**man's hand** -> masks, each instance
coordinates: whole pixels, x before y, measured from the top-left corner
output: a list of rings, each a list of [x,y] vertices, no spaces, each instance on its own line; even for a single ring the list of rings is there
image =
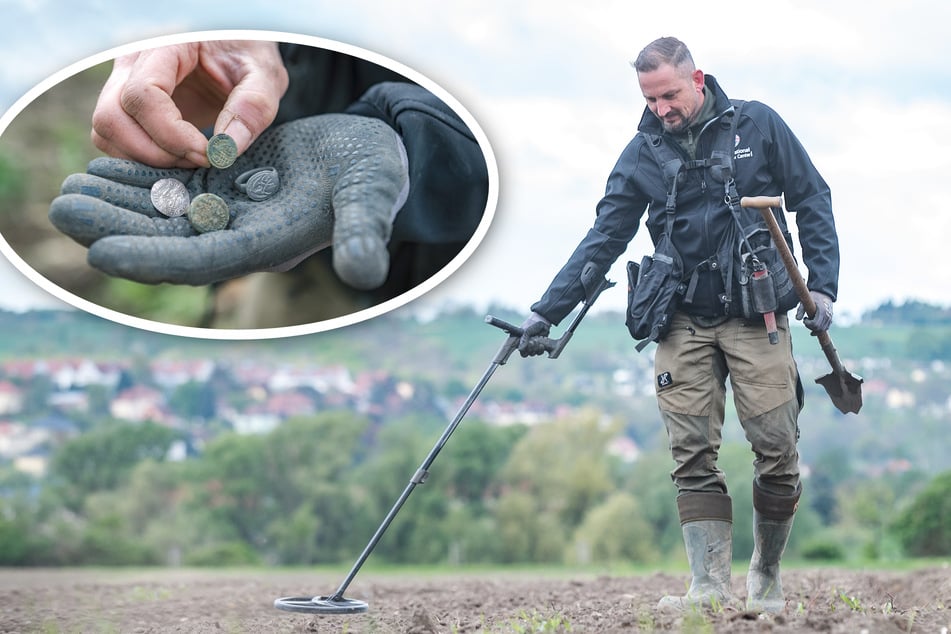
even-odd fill
[[[264,270],[287,270],[315,252],[333,244],[335,270],[343,281],[359,289],[375,288],[384,282],[389,266],[388,242],[394,217],[406,199],[409,185],[405,150],[399,136],[381,120],[348,114],[327,114],[302,119],[267,130],[229,169],[159,169],[116,158],[97,158],[90,163],[88,173],[69,176],[50,208],[50,220],[58,229],[89,249],[89,263],[108,274],[146,283],[206,284]],[[192,198],[203,192],[215,193],[227,203],[232,218],[227,229],[198,234],[185,217],[166,218],[157,212],[150,202],[150,187],[163,177],[183,181]],[[235,179],[247,170],[271,166],[279,172],[280,188],[272,198],[255,202],[235,187]]]
[[[541,338],[548,337],[551,324],[547,319],[537,313],[533,312],[525,321],[521,326],[523,333],[519,339],[518,348],[520,354],[523,358],[541,355],[547,351]]]
[[[822,293],[815,291],[810,291],[810,295],[816,305],[816,314],[811,318],[806,317],[806,313],[804,305],[800,303],[796,315],[796,320],[802,320],[804,325],[814,334],[826,331],[830,328],[833,318],[833,301],[829,297]]]
[[[275,43],[260,41],[208,41],[175,45],[143,51],[115,59],[112,72],[101,92],[93,116],[92,139],[97,148],[110,156],[132,160],[154,166],[192,168],[209,166],[204,150],[208,140],[199,130],[214,125],[214,133],[226,133],[236,141],[239,156],[271,124],[277,112],[278,102],[288,87],[288,76]]]

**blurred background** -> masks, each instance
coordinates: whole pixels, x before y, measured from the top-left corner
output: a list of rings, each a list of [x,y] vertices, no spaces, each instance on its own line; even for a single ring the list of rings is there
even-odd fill
[[[111,61],[76,74],[44,92],[13,120],[0,137],[0,234],[23,260],[52,283],[92,303],[123,313],[172,324],[197,326],[213,300],[209,288],[168,285],[144,285],[104,275],[86,263],[86,249],[55,229],[48,219],[49,204],[59,193],[62,182],[70,174],[85,172],[87,163],[93,158],[102,155],[90,141],[91,117],[99,92],[111,70]]]

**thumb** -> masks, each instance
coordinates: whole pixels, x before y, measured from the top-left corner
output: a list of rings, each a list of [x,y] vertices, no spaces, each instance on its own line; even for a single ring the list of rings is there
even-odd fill
[[[238,156],[242,155],[254,141],[273,121],[276,116],[280,99],[284,90],[274,86],[271,81],[262,81],[258,74],[248,74],[234,89],[229,95],[215,122],[214,134],[227,134],[235,141]]]
[[[364,142],[357,144],[344,171],[334,186],[332,200],[334,211],[333,250],[333,265],[336,272],[344,282],[360,290],[370,290],[383,284],[389,271],[389,254],[387,246],[396,214],[405,202],[409,185],[406,154],[402,142],[393,130],[376,119],[357,117],[358,124],[353,135]]]

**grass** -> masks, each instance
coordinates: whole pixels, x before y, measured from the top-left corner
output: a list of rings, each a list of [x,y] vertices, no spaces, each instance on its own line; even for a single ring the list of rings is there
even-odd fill
[[[553,632],[571,632],[571,627],[569,620],[565,617],[559,614],[555,614],[550,616],[545,616],[534,610],[530,613],[523,610],[516,619],[509,620],[507,631],[519,634],[539,634]]]
[[[852,611],[862,611],[862,607],[860,601],[857,597],[848,595],[843,592],[835,590],[834,591],[838,598],[844,604]],[[835,608],[833,605],[833,611]]]

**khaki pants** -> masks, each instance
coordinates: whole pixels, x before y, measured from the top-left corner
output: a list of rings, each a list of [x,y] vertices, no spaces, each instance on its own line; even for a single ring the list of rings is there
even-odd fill
[[[757,484],[764,490],[775,495],[792,495],[799,487],[798,440],[798,417],[802,402],[802,389],[793,355],[787,315],[776,315],[780,339],[778,345],[769,344],[763,323],[734,318],[714,327],[700,327],[687,316],[679,313],[674,316],[669,334],[659,343],[655,356],[656,392],[660,412],[666,426],[675,467],[671,476],[679,491],[727,493],[726,478],[717,465],[724,421],[726,380],[729,375],[738,417],[755,455],[754,467]]]

